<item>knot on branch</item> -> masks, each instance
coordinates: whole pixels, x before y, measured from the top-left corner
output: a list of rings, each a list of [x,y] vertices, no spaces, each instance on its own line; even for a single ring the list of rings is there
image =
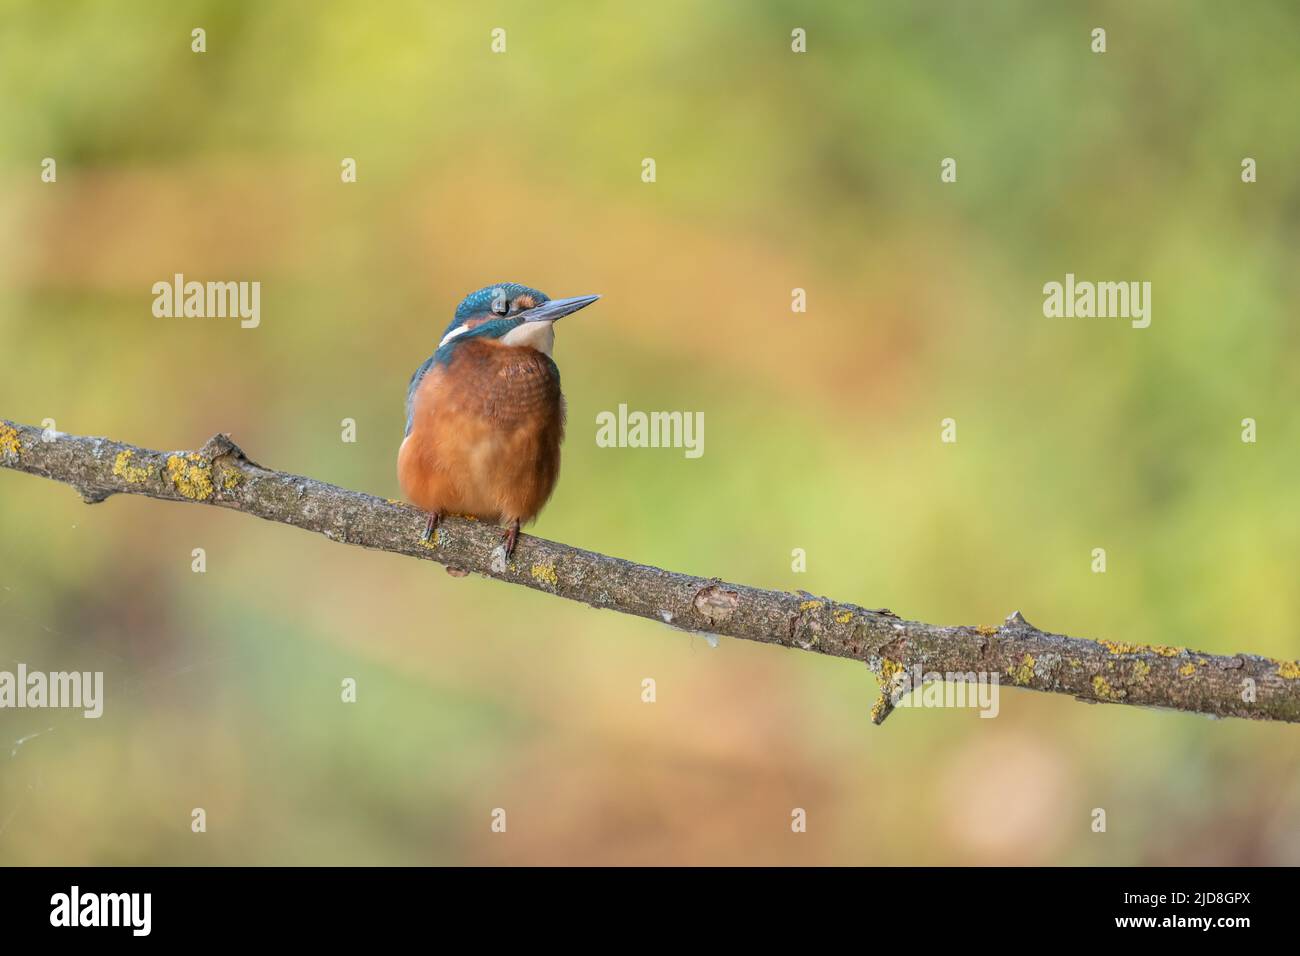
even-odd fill
[[[217,433],[207,440],[199,450],[199,455],[213,464],[220,458],[230,457],[258,468],[262,467],[247,457],[242,448],[235,443],[227,433]]]
[[[711,625],[716,625],[724,622],[731,617],[739,604],[739,593],[733,590],[728,590],[717,584],[711,584],[698,591],[693,600],[694,609]]]
[[[790,616],[787,625],[786,643],[810,651],[819,643],[822,630],[819,614],[829,602],[815,597],[807,592],[801,591],[800,595],[806,598],[800,604],[797,613]]]
[[[1009,627],[1022,627],[1031,629],[1035,629],[1033,625],[1028,622],[1019,610],[1016,610],[1006,617],[1004,624]]]

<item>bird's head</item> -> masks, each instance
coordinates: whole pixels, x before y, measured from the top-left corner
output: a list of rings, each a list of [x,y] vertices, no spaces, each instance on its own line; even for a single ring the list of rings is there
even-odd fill
[[[495,339],[507,345],[531,347],[547,355],[551,354],[554,339],[553,324],[559,319],[595,302],[599,295],[587,295],[553,300],[540,291],[520,284],[507,282],[485,287],[472,293],[461,302],[435,353],[435,361],[449,361],[455,349],[466,341],[478,338]]]

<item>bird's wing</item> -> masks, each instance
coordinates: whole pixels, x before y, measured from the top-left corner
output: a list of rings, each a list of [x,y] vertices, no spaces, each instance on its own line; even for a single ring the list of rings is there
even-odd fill
[[[435,358],[432,356],[421,364],[413,374],[409,383],[406,401],[406,416],[405,435],[409,435],[413,426],[414,406],[415,397],[421,381],[433,364]]]

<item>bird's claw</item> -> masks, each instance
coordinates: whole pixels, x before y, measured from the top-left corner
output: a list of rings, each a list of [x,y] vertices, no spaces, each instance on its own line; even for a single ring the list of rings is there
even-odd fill
[[[437,512],[431,512],[427,518],[425,528],[421,535],[421,542],[428,543],[435,540],[436,533],[443,517],[441,513]]]
[[[515,549],[519,533],[520,523],[517,519],[509,524],[502,532],[502,538],[504,545],[506,558],[511,557]]]

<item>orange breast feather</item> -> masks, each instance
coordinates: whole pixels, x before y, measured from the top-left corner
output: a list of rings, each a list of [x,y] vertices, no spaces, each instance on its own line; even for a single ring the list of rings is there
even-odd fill
[[[564,404],[557,369],[548,357],[530,348],[506,346],[494,340],[474,339],[456,346],[450,364],[434,364],[418,385],[413,408],[412,427],[398,454],[398,477],[407,499],[425,511],[467,515],[492,522],[529,521],[537,515],[553,490],[558,476],[564,425]]]

